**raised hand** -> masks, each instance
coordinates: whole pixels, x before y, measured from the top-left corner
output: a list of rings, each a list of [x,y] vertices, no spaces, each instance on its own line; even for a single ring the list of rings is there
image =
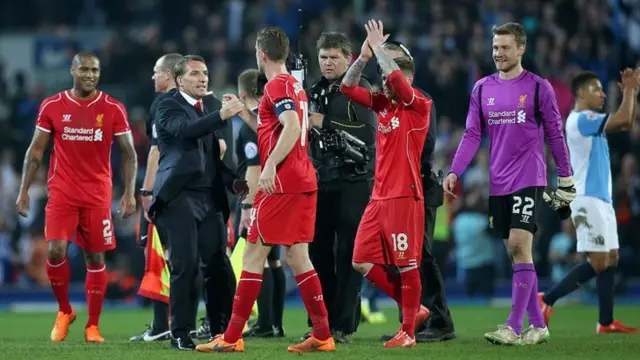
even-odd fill
[[[383,25],[382,21],[378,20],[369,20],[365,25],[365,29],[367,33],[367,38],[366,42],[370,45],[373,50],[379,47],[387,40],[390,35],[389,34],[385,35],[383,31]]]
[[[625,68],[621,73],[621,85],[622,89],[636,89],[640,88],[640,73],[639,69],[633,70],[630,68]]]
[[[368,41],[368,38],[366,38],[363,43],[361,47],[361,49],[359,57],[361,59],[365,62],[367,62],[372,59],[374,55],[371,47]]]

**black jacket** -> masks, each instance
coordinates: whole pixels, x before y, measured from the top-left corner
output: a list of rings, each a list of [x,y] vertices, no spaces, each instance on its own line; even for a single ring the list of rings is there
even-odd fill
[[[190,105],[180,92],[176,91],[173,95],[161,100],[157,109],[155,120],[159,153],[159,166],[153,192],[153,198],[149,213],[151,217],[165,204],[171,201],[183,190],[205,175],[206,153],[204,148],[212,148],[212,155],[216,166],[213,181],[211,185],[213,200],[217,208],[223,213],[224,221],[228,220],[230,211],[225,187],[231,191],[233,182],[237,177],[232,171],[228,169],[220,159],[220,150],[218,140],[214,132],[225,127],[227,123],[220,118],[219,111],[208,113],[210,101],[203,101],[206,115],[198,111],[194,106]]]
[[[353,102],[342,94],[339,89],[342,78],[337,79],[336,81],[330,84],[326,78],[322,77],[313,87],[311,91],[311,97],[313,98],[313,93],[324,88],[327,99],[327,106],[322,106],[319,111],[325,115],[322,126],[324,130],[335,129],[342,130],[359,139],[365,143],[369,148],[369,152],[371,159],[368,174],[359,176],[349,176],[345,179],[354,180],[373,179],[376,134],[377,128],[377,116],[375,112],[365,107]],[[319,181],[324,183],[325,177],[323,166],[326,166],[321,159],[314,159],[314,164],[319,174]],[[371,90],[372,86],[366,78],[362,77],[359,82],[359,86]],[[328,174],[326,177],[332,178]]]
[[[434,153],[437,135],[437,117],[435,103],[432,102],[430,114],[430,123],[421,158],[421,171],[423,183],[423,190],[425,201],[425,205],[429,207],[437,207],[443,204],[444,196],[442,186],[438,183],[437,176],[433,171],[433,165]],[[427,98],[433,100],[431,96],[421,89],[419,89]]]

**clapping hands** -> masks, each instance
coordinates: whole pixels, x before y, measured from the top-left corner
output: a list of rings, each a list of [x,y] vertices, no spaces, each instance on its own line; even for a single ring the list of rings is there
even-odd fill
[[[629,89],[636,90],[640,88],[640,68],[637,68],[634,70],[630,68],[625,68],[621,73],[621,81],[619,84],[621,90]]]

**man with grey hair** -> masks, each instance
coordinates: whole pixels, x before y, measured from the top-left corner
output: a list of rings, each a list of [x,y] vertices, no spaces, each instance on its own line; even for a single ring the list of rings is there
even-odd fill
[[[153,69],[154,73],[152,77],[155,90],[157,94],[150,108],[146,125],[146,132],[151,144],[147,160],[147,167],[141,191],[143,210],[141,214],[140,229],[138,242],[140,246],[145,248],[145,256],[146,260],[145,271],[138,294],[151,300],[153,311],[153,319],[150,326],[141,334],[129,339],[134,342],[143,342],[169,340],[170,334],[168,320],[169,313],[168,304],[169,299],[168,294],[168,286],[162,286],[162,274],[156,274],[156,269],[168,272],[168,264],[164,261],[164,266],[154,267],[152,262],[157,261],[163,262],[164,258],[154,259],[152,254],[160,253],[164,254],[167,246],[165,240],[159,237],[154,225],[150,223],[147,214],[158,167],[159,152],[157,146],[157,134],[154,121],[157,105],[165,98],[172,95],[177,91],[175,81],[172,72],[177,62],[183,57],[179,53],[170,53],[164,55],[157,60]]]

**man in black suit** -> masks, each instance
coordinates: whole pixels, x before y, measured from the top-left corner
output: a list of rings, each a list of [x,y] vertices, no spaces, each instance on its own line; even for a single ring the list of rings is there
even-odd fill
[[[229,216],[229,210],[225,186],[242,197],[248,190],[246,182],[239,180],[221,161],[219,142],[213,131],[226,127],[226,121],[244,109],[243,105],[236,99],[225,103],[219,111],[208,114],[203,110],[202,99],[207,94],[208,72],[204,58],[190,54],[179,61],[172,72],[179,90],[174,95],[161,101],[156,112],[156,127],[160,157],[149,215],[162,237],[166,238],[169,248],[169,260],[171,264],[170,305],[172,310],[171,343],[173,348],[179,350],[195,350],[195,345],[189,336],[189,331],[195,328],[195,324],[199,299],[199,270],[201,270],[204,282],[205,303],[209,314],[216,313],[214,301],[217,297],[226,296],[236,279],[220,274],[220,269],[230,265],[225,250],[224,226]]]

